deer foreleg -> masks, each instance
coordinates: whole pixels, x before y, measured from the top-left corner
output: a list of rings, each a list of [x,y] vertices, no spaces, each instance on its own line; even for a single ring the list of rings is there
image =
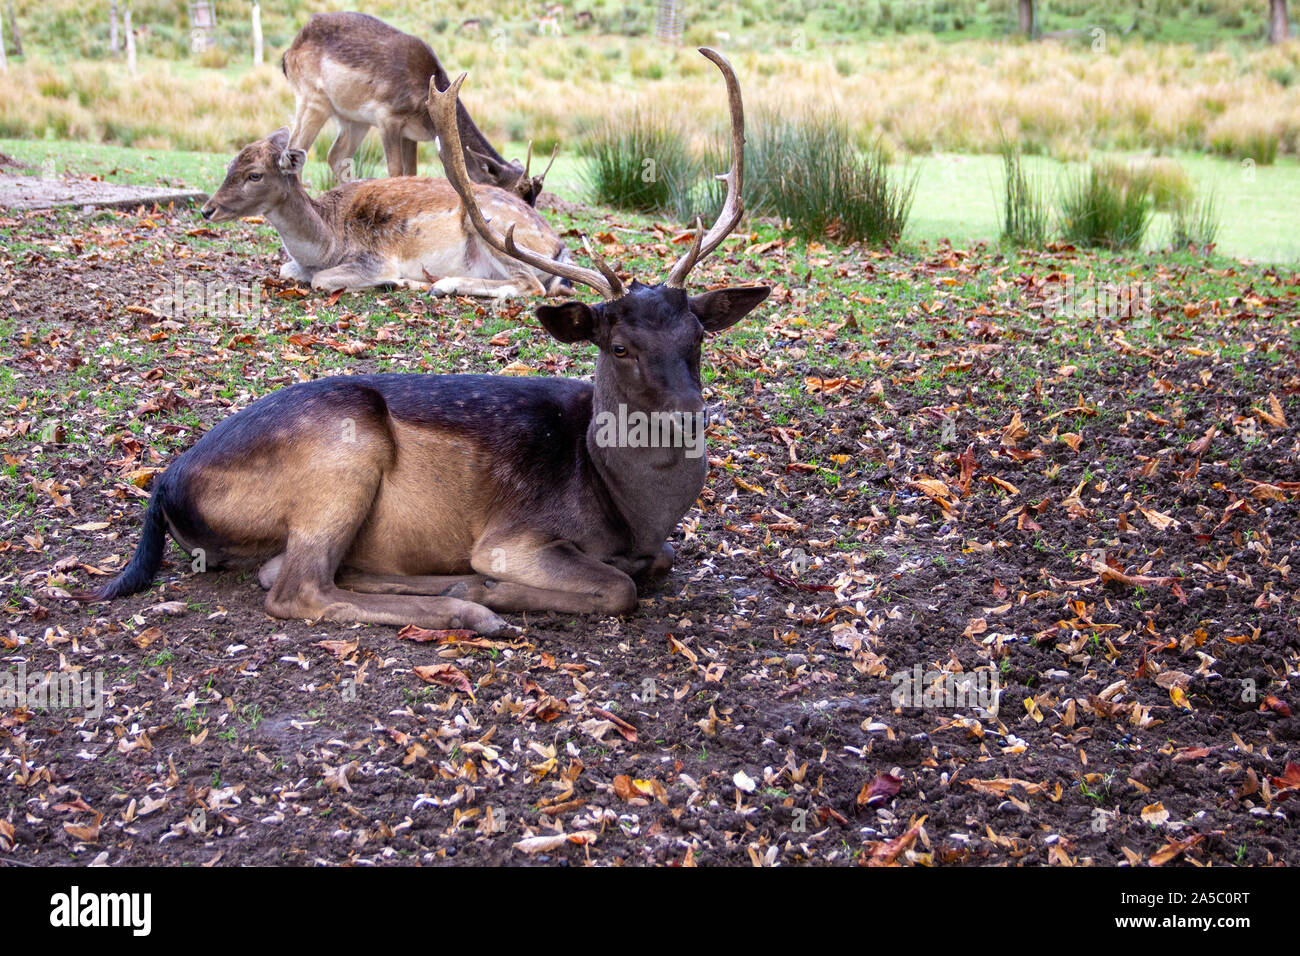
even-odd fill
[[[339,118],[339,133],[331,147],[327,159],[328,164],[333,171],[336,179],[340,184],[351,181],[355,175],[354,157],[370,128],[368,123],[343,120]]]
[[[382,275],[379,271],[356,262],[348,262],[315,273],[311,281],[312,288],[322,291],[347,291],[371,288],[376,286],[397,283],[397,276],[389,277]]]
[[[386,594],[404,594],[449,597],[481,603],[487,592],[484,587],[486,577],[477,574],[461,575],[403,575],[375,574],[346,570],[342,570],[336,577],[336,583],[343,589],[363,593]]]
[[[309,150],[326,122],[331,117],[331,110],[326,106],[309,102],[307,98],[301,96],[296,99],[294,120],[290,135],[289,146],[295,149]]]
[[[628,575],[584,553],[569,541],[552,541],[539,547],[525,539],[487,538],[474,547],[470,564],[486,578],[481,603],[494,610],[511,612],[530,611],[615,615],[628,613],[637,607],[636,585]]]
[[[432,283],[430,290],[434,295],[453,295],[492,298],[506,298],[545,295],[545,287],[530,273],[509,279],[493,279],[474,277],[446,276]]]
[[[402,138],[402,176],[413,176],[417,175],[418,152],[418,143],[414,140]]]
[[[393,126],[382,130],[381,139],[387,164],[387,176],[392,177],[398,177],[403,175],[403,160],[405,139],[402,134],[400,127]]]

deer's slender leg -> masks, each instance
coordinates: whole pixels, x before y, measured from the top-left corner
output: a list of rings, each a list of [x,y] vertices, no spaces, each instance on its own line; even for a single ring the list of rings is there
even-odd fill
[[[503,298],[538,295],[546,295],[546,289],[533,275],[522,275],[511,279],[496,279],[450,276],[439,279],[431,285],[431,291],[437,295],[454,295],[493,298]]]
[[[403,138],[402,143],[402,176],[413,176],[417,175],[418,152],[418,141]]]
[[[336,576],[336,583],[340,588],[361,593],[390,594],[405,594],[450,597],[481,603],[487,593],[483,585],[487,579],[480,574],[458,575],[397,575],[375,574],[344,570]]]
[[[339,132],[328,154],[327,161],[339,183],[351,181],[354,177],[354,157],[370,128],[369,123],[349,121],[339,118]]]
[[[381,139],[387,163],[387,176],[396,177],[403,175],[403,145],[405,141],[400,129],[394,125],[381,130]]]
[[[356,262],[345,262],[337,266],[316,272],[311,281],[312,288],[323,291],[331,291],[363,289],[396,282],[396,277],[386,278],[372,268],[367,268]]]
[[[468,629],[486,635],[516,633],[514,629],[484,605],[451,597],[378,594],[363,594],[313,582],[296,590],[278,594],[278,587],[267,594],[266,609],[270,615],[284,619],[328,620],[340,623],[373,623],[400,627],[411,624],[431,629]]]
[[[332,113],[328,105],[314,102],[301,96],[296,98],[295,109],[295,117],[291,131],[289,144],[291,148],[309,150]]]
[[[488,534],[476,545],[471,556],[471,565],[479,572],[489,576],[481,603],[495,611],[555,611],[565,613],[595,613],[611,615],[628,613],[637,607],[636,585],[627,574],[585,554],[570,542],[556,540],[539,545],[525,537],[492,536]]]
[[[325,508],[324,512],[330,520],[314,521],[311,530],[292,532],[273,585],[267,594],[265,606],[270,616],[287,619],[329,620],[342,623],[368,623],[402,626],[409,624],[435,629],[470,629],[483,634],[499,634],[513,631],[508,625],[484,605],[452,597],[357,593],[339,588],[333,581],[336,568],[364,514],[348,516],[340,508]]]

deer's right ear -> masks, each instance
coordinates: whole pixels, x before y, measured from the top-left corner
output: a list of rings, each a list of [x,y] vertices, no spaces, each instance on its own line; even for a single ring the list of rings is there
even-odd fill
[[[285,149],[280,155],[278,162],[279,169],[286,175],[300,176],[305,168],[306,160],[306,154],[304,150],[298,149]]]
[[[290,139],[290,131],[289,127],[280,127],[267,136],[267,142],[276,150],[281,151],[288,147]]]
[[[571,301],[558,305],[542,305],[537,307],[535,313],[548,332],[559,341],[566,343],[593,341],[596,313],[593,308],[582,302]]]

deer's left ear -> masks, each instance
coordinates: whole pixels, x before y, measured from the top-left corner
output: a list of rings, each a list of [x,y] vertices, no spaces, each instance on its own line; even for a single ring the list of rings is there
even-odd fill
[[[595,309],[582,302],[571,301],[556,305],[541,305],[536,308],[535,313],[548,332],[560,342],[571,343],[582,341],[592,341],[597,317]]]
[[[470,154],[483,168],[489,175],[495,179],[499,179],[503,178],[507,170],[506,165],[498,162],[488,155],[467,148],[466,152]]]
[[[304,150],[298,149],[285,149],[280,155],[278,162],[279,169],[287,175],[296,175],[300,176],[305,168],[306,160],[306,154]]]
[[[690,310],[699,320],[707,332],[714,333],[730,328],[761,303],[770,294],[770,286],[752,286],[717,290],[690,297],[688,301]]]

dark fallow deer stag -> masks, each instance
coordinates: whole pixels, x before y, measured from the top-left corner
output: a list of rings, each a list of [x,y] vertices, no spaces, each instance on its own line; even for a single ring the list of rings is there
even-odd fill
[[[431,81],[442,91],[449,85],[448,76],[428,44],[369,15],[357,13],[327,13],[313,15],[283,55],[281,67],[295,95],[296,109],[289,143],[293,149],[309,150],[327,120],[335,118],[340,131],[326,158],[339,183],[352,180],[354,156],[372,125],[379,130],[389,177],[417,175],[417,143],[435,139],[425,104],[425,93]],[[531,176],[531,144],[526,164],[505,160],[490,144],[461,104],[458,109],[458,126],[471,180],[512,191],[530,205],[535,205],[550,166],[539,176]]]
[[[455,120],[459,80],[446,92],[431,91],[429,108],[452,158],[448,176],[486,244],[600,292],[604,302],[540,305],[535,313],[548,332],[563,343],[587,341],[598,347],[594,383],[561,378],[397,374],[332,377],[286,387],[221,422],[159,476],[145,515],[141,544],[121,574],[88,599],[109,599],[143,590],[157,574],[168,532],[190,554],[201,548],[207,566],[260,566],[268,613],[276,617],[472,629],[489,635],[510,630],[496,612],[627,613],[637,606],[637,583],[668,572],[674,555],[666,539],[702,491],[708,468],[704,446],[701,348],[705,336],[733,326],[768,296],[766,286],[725,288],[690,296],[683,287],[691,268],[715,250],[741,219],[744,145],[742,101],[736,76],[720,53],[701,50],[723,72],[729,97],[733,156],[723,211],[707,234],[702,229],[661,285],[623,284],[616,270],[597,257],[599,271],[553,260],[516,246],[511,229],[500,237],[486,223],[461,157]],[[656,441],[616,435],[612,421],[665,421]]]

